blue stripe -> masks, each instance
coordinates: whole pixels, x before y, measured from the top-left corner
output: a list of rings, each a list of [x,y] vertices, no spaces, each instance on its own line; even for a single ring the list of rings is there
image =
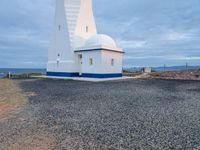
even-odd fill
[[[65,72],[47,72],[47,76],[53,76],[66,77],[78,77],[79,75],[79,73],[75,73]]]
[[[47,72],[47,76],[53,76],[66,77],[80,77],[95,78],[111,78],[122,77],[122,73],[108,74],[101,74],[87,73],[83,73],[81,74],[83,75],[79,76],[79,73],[75,73],[63,72]]]
[[[83,72],[82,77],[95,78],[111,78],[122,77],[122,73],[110,74],[96,74],[88,73],[84,73]]]

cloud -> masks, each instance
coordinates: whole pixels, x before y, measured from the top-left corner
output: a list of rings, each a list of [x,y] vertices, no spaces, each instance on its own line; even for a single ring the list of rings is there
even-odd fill
[[[182,40],[189,39],[190,37],[188,34],[179,32],[172,32],[168,34],[166,38],[166,40],[173,40],[171,41]]]
[[[190,56],[192,57],[185,56],[181,56],[183,57],[178,57],[175,59],[180,60],[196,60],[200,61],[200,57]]]
[[[185,61],[189,61],[195,65],[200,65],[199,59],[200,55],[200,0],[170,0],[166,1],[154,0],[122,0],[115,0],[114,2],[111,0],[93,0],[94,10],[98,32],[110,35],[117,41],[117,45],[125,50],[124,66],[144,66],[149,65],[156,66],[164,64],[177,65],[185,63]],[[0,67],[46,67],[47,57],[47,52],[53,27],[55,0],[14,0],[10,1],[6,0],[0,0]]]
[[[133,60],[136,59],[134,60],[139,59],[157,59],[172,60],[200,60],[200,57],[190,56],[191,57],[187,56],[183,56],[177,55],[178,56],[174,55],[160,56],[149,55],[147,56],[125,56],[125,59],[128,59],[126,60],[131,59]]]
[[[131,41],[119,40],[116,40],[119,42],[117,42],[119,46],[124,48],[125,49],[131,49],[140,48],[144,48],[146,45],[146,41],[133,41],[135,40]]]
[[[30,1],[22,0],[14,0],[11,2],[5,0],[1,0],[0,3],[0,53],[0,59],[2,63],[0,63],[0,67],[46,67],[47,54],[47,50],[49,46],[49,40],[48,38],[51,32],[53,21],[54,8],[53,1],[45,0],[41,1],[37,0],[28,0]],[[28,62],[34,62],[32,63],[26,63]]]

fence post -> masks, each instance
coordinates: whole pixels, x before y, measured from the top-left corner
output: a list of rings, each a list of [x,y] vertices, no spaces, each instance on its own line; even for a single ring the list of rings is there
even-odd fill
[[[166,72],[166,65],[164,63],[164,72]]]
[[[11,79],[11,72],[8,73],[8,78]]]
[[[186,71],[190,70],[188,68],[188,62],[186,62]]]

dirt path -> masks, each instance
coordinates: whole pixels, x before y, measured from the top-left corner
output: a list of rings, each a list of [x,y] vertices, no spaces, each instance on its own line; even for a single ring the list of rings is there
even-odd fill
[[[12,113],[12,112],[15,113],[24,105],[27,103],[27,97],[26,95],[22,93],[22,91],[14,81],[6,79],[1,79],[0,82],[0,121],[9,117]]]
[[[28,114],[24,113],[24,109],[27,109],[28,104],[28,100],[31,96],[35,96],[36,95],[32,92],[27,92],[23,91],[19,85],[19,81],[13,80],[4,79],[0,79],[0,150],[48,150],[50,149],[52,144],[55,141],[53,136],[52,135],[44,134],[46,133],[37,132],[37,128],[32,127],[36,124],[33,120],[31,120],[32,117]],[[19,132],[19,129],[27,125],[30,129],[34,128],[34,132],[30,132],[30,134],[28,130],[20,130]],[[25,124],[30,121],[30,125]],[[8,135],[6,136],[1,136],[3,135]],[[15,139],[14,141],[10,139]]]

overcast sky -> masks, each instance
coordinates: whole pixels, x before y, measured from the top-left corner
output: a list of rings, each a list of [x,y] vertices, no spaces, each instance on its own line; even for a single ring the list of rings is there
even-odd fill
[[[124,57],[124,66],[163,66],[164,63],[169,66],[178,65],[183,65],[187,62],[192,65],[200,65],[200,0],[116,0],[93,0],[94,10],[98,32],[110,35],[116,40],[118,45],[124,49],[126,53]],[[50,38],[53,28],[54,11],[55,5],[55,0],[0,0],[0,67],[42,68],[46,67],[47,59],[47,52],[49,45]]]

